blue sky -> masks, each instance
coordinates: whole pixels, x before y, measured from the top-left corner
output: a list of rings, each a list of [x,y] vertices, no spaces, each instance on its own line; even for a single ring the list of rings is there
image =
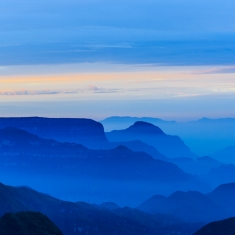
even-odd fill
[[[147,0],[143,1],[133,0],[122,1],[92,0],[85,1],[71,0],[53,0],[49,1],[41,0],[1,0],[0,7],[0,42],[0,109],[2,116],[59,116],[88,117],[99,119],[112,115],[153,116],[169,119],[193,119],[205,116],[212,117],[235,117],[234,105],[235,69],[235,2],[231,0],[198,1],[190,0]]]

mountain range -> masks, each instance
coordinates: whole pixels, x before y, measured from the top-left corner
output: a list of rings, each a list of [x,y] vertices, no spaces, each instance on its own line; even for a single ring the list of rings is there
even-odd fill
[[[197,180],[191,175],[184,172],[172,163],[152,158],[151,156],[143,152],[135,152],[123,146],[119,146],[113,149],[105,150],[99,150],[89,149],[79,144],[61,143],[53,140],[43,139],[25,131],[14,128],[5,128],[0,130],[0,176],[3,177],[5,183],[16,185],[26,184],[39,190],[69,200],[74,200],[78,199],[87,201],[87,198],[97,203],[109,200],[125,205],[138,203],[148,196],[157,193],[169,194],[178,189],[185,190],[198,190],[204,192],[209,191],[209,186]],[[66,196],[73,195],[72,199]],[[116,193],[118,189],[118,196]]]
[[[235,129],[235,118],[222,118],[214,119],[204,118],[194,121],[177,122],[173,121],[167,121],[157,118],[144,117],[140,118],[134,117],[116,117],[110,117],[100,121],[103,125],[106,132],[110,132],[113,130],[120,130],[125,129],[132,125],[138,121],[142,121],[150,123],[155,125],[159,127],[166,133],[170,135],[176,135],[180,137],[191,150],[195,153],[200,156],[205,156],[209,155],[214,152],[227,147],[235,145],[235,135],[233,130]]]
[[[163,154],[169,158],[174,158],[187,157],[196,158],[196,155],[190,151],[190,150],[178,136],[173,136],[165,134],[160,128],[152,124],[140,121],[135,123],[126,129],[122,130],[116,130],[106,133],[107,138],[111,142],[130,141],[139,140],[143,142],[156,148],[159,152]]]
[[[0,118],[0,128],[4,128],[13,127],[19,129],[21,129],[45,139],[52,139],[60,142],[64,142],[75,143],[80,144],[92,149],[111,149],[117,147],[121,145],[125,146],[134,151],[141,151],[145,152],[149,154],[153,157],[157,159],[164,160],[165,156],[159,152],[156,148],[140,141],[141,140],[134,141],[120,142],[110,143],[106,138],[103,126],[100,123],[90,119],[74,118],[51,118],[31,117],[25,118]]]
[[[158,214],[154,215],[147,214],[136,209],[127,208],[127,207],[114,210],[103,209],[83,202],[77,202],[75,203],[63,201],[41,193],[27,187],[13,187],[4,185],[0,183],[0,216],[8,212],[29,211],[35,211],[43,213],[59,227],[64,235],[83,235],[87,234],[100,235],[116,234],[129,235],[140,235],[144,234],[149,235],[159,234],[161,235],[166,234],[166,231],[173,233],[181,232],[182,235],[186,235],[196,231],[204,224],[189,224],[174,216],[168,215],[162,215]]]
[[[42,138],[49,139],[53,139],[62,142],[78,143],[86,146],[90,148],[105,148],[109,144],[106,138],[102,124],[99,123],[91,119],[79,118],[53,118],[31,117],[23,117],[21,118],[0,118],[0,128],[13,127],[21,129],[29,132],[38,136]]]
[[[204,194],[194,191],[183,192],[181,191],[174,192],[174,193],[167,197],[160,195],[155,195],[141,204],[137,208],[147,213],[153,214],[157,213],[170,214],[177,216],[188,222],[203,222],[207,223],[213,221],[227,218],[235,215],[235,205],[234,201],[235,183],[221,185],[208,194]]]

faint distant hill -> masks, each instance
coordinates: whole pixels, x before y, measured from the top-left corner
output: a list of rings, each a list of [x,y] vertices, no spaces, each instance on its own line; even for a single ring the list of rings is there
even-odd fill
[[[153,216],[137,210],[129,208],[118,208],[116,212],[115,210],[102,209],[83,202],[78,202],[76,203],[63,201],[52,197],[48,195],[40,193],[34,190],[23,187],[14,188],[16,187],[7,186],[0,183],[0,216],[8,212],[27,211],[35,211],[40,212],[47,216],[51,220],[60,228],[64,235],[84,234],[103,235],[117,234],[128,235],[152,235],[159,234],[161,235],[166,234],[161,232],[167,229],[171,232],[181,232],[182,235],[186,235],[196,231],[202,226],[199,224],[187,224],[180,219],[170,215],[153,215]],[[41,235],[45,233],[37,233]]]
[[[123,117],[119,116],[111,116],[113,117],[109,117],[99,122],[103,124],[105,131],[105,132],[109,132],[113,130],[122,130],[127,128],[132,125],[136,122],[140,121],[147,122],[153,124],[157,126],[172,125],[176,125],[178,124],[174,121],[165,121],[161,119],[157,118],[147,117],[131,117],[127,116]]]
[[[111,117],[101,121],[104,126],[106,132],[111,132],[109,131],[116,130],[125,129],[132,125],[138,121],[143,121],[151,123],[159,127],[166,133],[170,135],[176,135],[180,136],[187,146],[189,146],[192,151],[201,156],[209,155],[211,153],[224,148],[235,145],[235,118],[223,118],[215,119],[203,118],[195,121],[183,122],[166,121],[156,118],[151,118],[123,117]]]
[[[130,141],[139,140],[145,143],[154,147],[161,153],[165,155],[166,157],[171,158],[190,157],[195,159],[196,155],[190,151],[190,150],[178,136],[171,136],[166,134],[158,127],[152,124],[140,121],[135,123],[131,126],[124,130],[117,130],[105,133],[109,141],[113,142]]]
[[[231,164],[225,164],[218,167],[212,168],[208,173],[200,175],[198,179],[200,179],[207,183],[213,187],[217,187],[218,185],[223,184],[235,182],[235,165]]]
[[[116,203],[110,202],[103,202],[105,203],[101,203],[100,205],[97,205],[101,208],[103,208],[111,210],[119,209],[120,208]]]
[[[39,212],[33,212],[27,211],[27,212],[5,213],[0,219],[0,234],[3,235],[56,235],[62,235],[62,233],[54,223],[45,215]]]
[[[199,157],[194,160],[195,159],[187,158],[179,158],[169,159],[168,157],[167,161],[169,161],[175,164],[180,168],[187,173],[194,174],[205,174],[209,172],[212,168],[216,168],[224,164],[208,156],[203,156],[205,157]]]
[[[103,127],[100,123],[90,119],[78,118],[52,118],[30,117],[23,117],[21,118],[0,118],[0,128],[13,127],[18,128],[39,136],[46,139],[53,139],[62,142],[80,143],[90,148],[102,148],[107,146],[108,142],[105,136]]]
[[[190,190],[208,191],[209,187],[204,183],[197,180],[191,175],[184,172],[172,163],[152,158],[151,156],[143,152],[135,152],[123,146],[119,146],[113,149],[107,150],[99,150],[89,149],[79,144],[61,143],[53,140],[43,139],[25,131],[14,128],[5,128],[0,130],[0,177],[4,178],[6,182],[17,185],[25,184],[38,189],[64,198],[71,197],[79,197],[81,201],[90,198],[97,203],[108,200],[127,205],[132,204],[140,203],[143,199],[156,193],[168,194],[178,189],[185,190]]]
[[[215,158],[215,159],[224,163],[230,164],[234,164],[235,166],[235,146],[229,146],[225,148],[217,151],[211,154],[211,157]]]
[[[230,218],[219,221],[213,222],[206,225],[199,230],[193,235],[234,235],[235,233],[235,217]]]

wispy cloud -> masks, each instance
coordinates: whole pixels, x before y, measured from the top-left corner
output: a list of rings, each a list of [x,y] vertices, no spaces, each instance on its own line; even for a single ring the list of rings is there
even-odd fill
[[[61,91],[45,90],[27,90],[23,89],[21,90],[5,91],[0,91],[0,95],[10,96],[25,95],[51,95],[60,94],[63,92]]]
[[[203,70],[195,71],[194,70],[193,74],[220,74],[231,73],[235,73],[235,66],[230,66],[226,67],[212,68],[211,68]]]
[[[123,91],[120,89],[113,89],[99,88],[93,85],[91,85],[82,89],[60,90],[29,90],[25,89],[19,90],[12,90],[2,91],[0,89],[0,95],[5,96],[19,96],[38,95],[50,95],[67,94],[71,94],[86,93],[84,92],[91,93],[115,93]]]
[[[111,89],[103,88],[99,88],[93,85],[88,86],[85,90],[84,88],[84,91],[90,91],[96,93],[115,93],[123,91],[122,89]]]

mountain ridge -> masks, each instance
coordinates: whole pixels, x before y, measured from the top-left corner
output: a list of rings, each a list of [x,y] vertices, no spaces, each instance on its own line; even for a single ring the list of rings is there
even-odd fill
[[[149,145],[154,147],[162,154],[169,158],[186,157],[196,158],[196,154],[192,153],[190,150],[178,136],[173,136],[165,134],[160,128],[152,124],[147,123],[143,122],[137,122],[126,129],[122,130],[117,130],[109,132],[105,132],[107,137],[110,142],[115,142],[130,141],[139,140]]]
[[[153,214],[156,213],[171,214],[181,218],[182,219],[189,222],[204,222],[208,223],[213,221],[227,218],[235,215],[235,205],[234,201],[235,183],[225,184],[219,186],[209,193],[205,194],[199,192],[193,191],[184,192],[180,191],[176,191],[169,196],[155,195],[145,201],[140,205],[137,208],[147,213]]]

